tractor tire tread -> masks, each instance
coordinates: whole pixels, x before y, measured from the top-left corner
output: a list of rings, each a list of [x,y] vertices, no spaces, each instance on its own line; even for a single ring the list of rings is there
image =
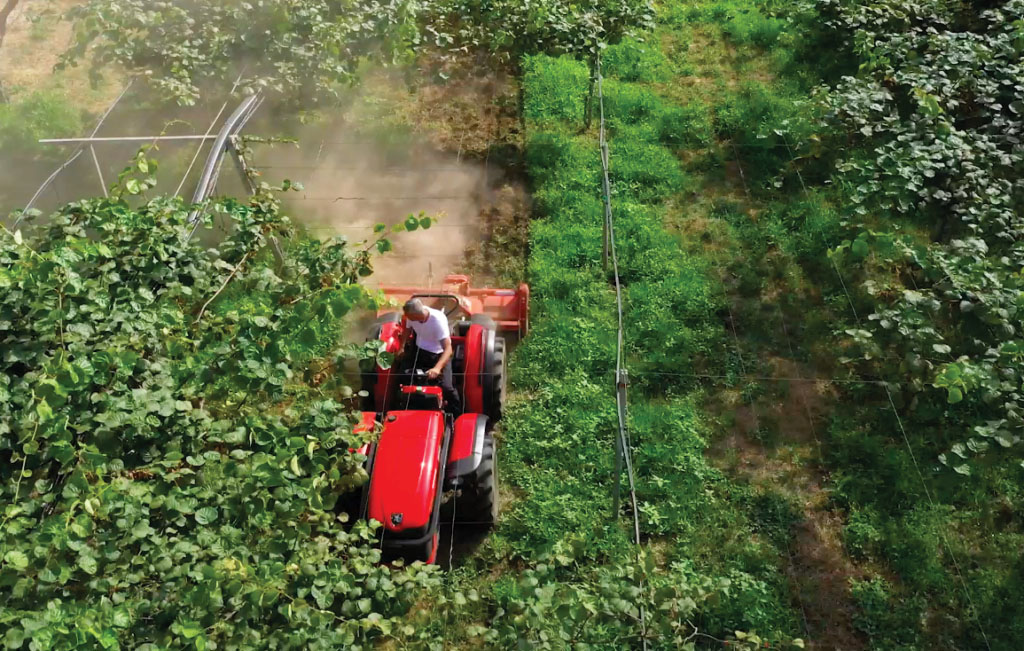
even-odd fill
[[[456,507],[456,520],[463,523],[492,526],[496,523],[499,507],[497,467],[494,440],[492,434],[488,433],[485,439],[482,460],[468,488],[463,491],[462,499],[466,504],[466,509],[461,512]]]

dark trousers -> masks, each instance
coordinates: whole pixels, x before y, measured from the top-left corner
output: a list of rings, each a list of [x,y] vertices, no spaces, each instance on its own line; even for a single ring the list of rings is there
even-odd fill
[[[454,385],[451,359],[444,367],[440,378],[444,401],[446,402],[446,411],[455,414],[461,414],[462,408],[459,393]],[[406,372],[411,375],[416,369],[427,371],[435,366],[443,353],[433,353],[417,348],[412,351]]]

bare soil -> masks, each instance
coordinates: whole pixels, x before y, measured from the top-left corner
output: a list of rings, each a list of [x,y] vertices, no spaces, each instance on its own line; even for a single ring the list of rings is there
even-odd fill
[[[303,183],[303,192],[290,195],[290,212],[318,236],[342,235],[355,243],[373,239],[372,228],[376,223],[395,224],[410,214],[424,213],[435,218],[435,224],[427,231],[393,234],[394,251],[377,259],[372,283],[438,287],[448,273],[470,273],[476,286],[498,278],[517,283],[523,280],[530,202],[518,169],[519,147],[516,89],[498,75],[473,74],[445,83],[427,83],[411,89],[396,75],[382,72],[372,77],[346,111],[296,134],[299,146],[257,151],[257,166],[268,180],[279,181],[285,178]]]
[[[850,596],[850,580],[863,578],[866,574],[846,555],[842,542],[843,518],[830,504],[827,482],[817,463],[820,453],[819,431],[835,397],[834,387],[828,381],[795,379],[814,377],[814,372],[790,360],[777,357],[768,360],[774,377],[794,378],[768,397],[753,404],[743,404],[737,391],[721,391],[719,396],[724,408],[733,410],[733,424],[729,432],[715,443],[709,452],[712,459],[735,477],[767,490],[779,491],[797,504],[802,517],[793,528],[787,550],[786,574],[793,588],[794,602],[801,612],[807,632],[807,649],[854,651],[867,648],[866,641],[853,625],[855,609]],[[767,445],[761,435],[766,428],[776,429],[775,436]]]
[[[9,18],[7,33],[0,51],[0,82],[8,99],[12,101],[36,91],[53,91],[74,101],[75,105],[91,113],[100,113],[110,104],[120,91],[124,78],[124,74],[114,69],[103,75],[96,86],[91,83],[87,65],[83,64],[61,71],[54,70],[62,54],[73,42],[72,24],[62,16],[72,7],[85,4],[85,0],[22,0]]]

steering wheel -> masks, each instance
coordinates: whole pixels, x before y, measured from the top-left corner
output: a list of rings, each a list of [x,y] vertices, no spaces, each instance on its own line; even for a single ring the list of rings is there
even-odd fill
[[[414,385],[419,386],[440,386],[441,382],[441,376],[434,378],[429,378],[427,375],[425,370],[418,368],[413,371],[412,376],[414,381]]]
[[[446,317],[449,317],[457,311],[461,306],[458,297],[452,294],[416,294],[411,297],[413,298],[426,299],[442,299],[446,302],[443,311]]]

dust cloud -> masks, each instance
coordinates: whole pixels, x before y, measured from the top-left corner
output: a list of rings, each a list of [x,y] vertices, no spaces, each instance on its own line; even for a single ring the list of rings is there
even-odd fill
[[[267,181],[277,182],[286,178],[303,184],[303,190],[285,197],[291,217],[319,237],[344,236],[354,245],[374,238],[372,228],[377,223],[394,224],[421,212],[440,218],[430,229],[388,235],[395,250],[376,258],[370,285],[399,284],[438,288],[445,275],[462,270],[467,248],[481,240],[480,214],[494,201],[487,166],[465,159],[459,154],[440,151],[409,133],[375,140],[359,136],[341,124],[319,127],[298,135],[299,148],[276,145],[272,150],[258,150],[256,165]]]
[[[376,98],[359,89],[343,99],[335,115],[311,125],[297,125],[296,101],[267,102],[246,128],[244,133],[295,138],[299,146],[251,144],[256,167],[271,184],[287,179],[304,184],[303,192],[284,195],[288,214],[317,237],[345,236],[353,246],[375,239],[372,229],[376,223],[397,224],[411,214],[423,213],[438,218],[429,230],[389,235],[395,250],[375,258],[375,272],[367,284],[406,284],[425,287],[439,286],[445,275],[466,269],[467,254],[486,238],[486,213],[493,208],[505,175],[499,167],[468,159],[450,140],[445,150],[386,113],[368,121],[346,111],[356,105],[373,106]],[[219,124],[236,105],[232,99],[220,110],[223,94],[214,93],[195,107],[168,106],[137,83],[116,107],[97,134],[101,137],[200,134]],[[95,145],[95,159],[87,149],[55,176],[33,203],[45,214],[83,196],[96,196],[112,183],[144,142],[106,142]],[[0,150],[0,196],[0,215],[7,223],[9,211],[25,206],[50,174],[82,146],[69,144],[23,151]],[[160,162],[157,193],[179,193],[189,199],[210,148],[190,141],[165,141],[149,154]],[[88,93],[76,75],[84,75],[84,67],[73,69],[75,78],[62,77],[56,89],[63,100],[85,107],[81,134],[43,128],[40,137],[85,136],[125,82],[112,81],[104,93]],[[30,23],[20,15],[6,47],[17,61],[0,62],[4,80],[42,84],[43,70],[27,65],[41,42],[32,41]],[[215,193],[219,195],[245,196],[247,189],[226,159]],[[443,107],[454,112],[446,121],[461,137],[483,134],[478,117],[463,120],[447,101]],[[70,25],[55,19],[47,39],[63,45],[70,37]],[[395,76],[375,75],[386,86],[382,94],[399,96],[407,92]],[[466,103],[470,114],[487,112],[482,89]],[[81,0],[54,0],[53,8],[63,10]],[[14,74],[23,65],[30,76]]]

